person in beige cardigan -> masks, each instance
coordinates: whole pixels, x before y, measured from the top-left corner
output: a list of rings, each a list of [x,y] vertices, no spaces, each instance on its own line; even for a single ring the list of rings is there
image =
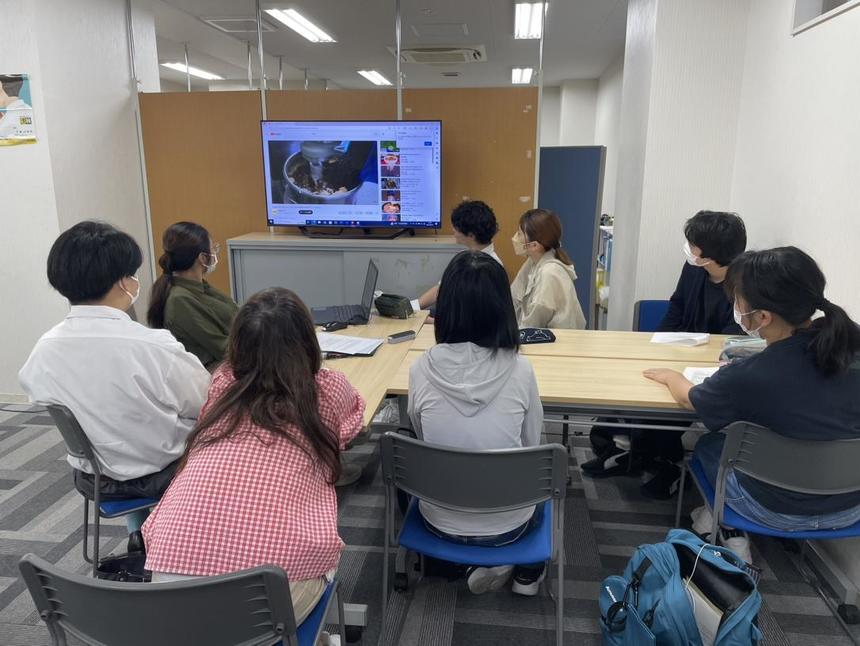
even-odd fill
[[[550,210],[532,209],[520,216],[519,229],[512,239],[515,254],[528,257],[512,283],[511,288],[519,328],[534,327],[569,329],[585,329],[586,321],[574,287],[576,276],[572,262],[561,246],[562,227],[558,216]]]

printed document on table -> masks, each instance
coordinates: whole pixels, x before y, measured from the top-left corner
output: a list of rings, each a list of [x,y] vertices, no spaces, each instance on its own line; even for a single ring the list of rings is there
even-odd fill
[[[383,339],[377,338],[368,338],[348,336],[322,332],[318,332],[317,336],[321,351],[326,352],[360,356],[371,356],[383,343]]]
[[[684,369],[683,376],[689,381],[695,385],[703,383],[706,379],[714,374],[719,370],[719,366],[714,367],[688,367]]]
[[[710,334],[704,333],[663,332],[655,332],[651,339],[652,343],[676,345],[682,346],[691,347],[707,344],[710,338]]]

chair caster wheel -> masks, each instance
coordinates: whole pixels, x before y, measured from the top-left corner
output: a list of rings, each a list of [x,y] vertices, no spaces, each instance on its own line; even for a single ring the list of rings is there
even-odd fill
[[[395,573],[393,584],[393,589],[399,592],[405,592],[408,588],[408,581],[406,573]]]
[[[346,643],[357,643],[361,641],[363,631],[363,627],[359,626],[352,626],[348,625],[344,627],[345,633],[345,639]]]
[[[860,623],[860,611],[856,605],[840,604],[837,609],[839,615],[846,624],[852,625]]]

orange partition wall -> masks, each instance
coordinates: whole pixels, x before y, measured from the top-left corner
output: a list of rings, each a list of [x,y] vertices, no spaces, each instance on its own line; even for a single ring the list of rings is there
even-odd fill
[[[262,115],[259,91],[141,94],[140,101],[153,232],[157,256],[161,253],[161,236],[168,225],[179,220],[193,220],[205,226],[219,243],[238,235],[267,229],[259,122]],[[481,88],[463,89],[403,90],[404,120],[440,119],[443,123],[442,172],[443,232],[450,232],[449,211],[464,198],[485,200],[494,208],[501,224],[496,246],[511,275],[520,267],[509,242],[521,212],[532,205],[538,91],[534,88]],[[267,93],[267,118],[291,120],[393,120],[397,117],[395,91],[331,91],[271,91]],[[213,284],[228,292],[227,262],[222,262],[210,278]]]

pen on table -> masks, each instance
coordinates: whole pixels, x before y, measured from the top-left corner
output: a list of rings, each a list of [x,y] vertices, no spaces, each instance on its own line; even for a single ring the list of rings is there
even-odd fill
[[[321,357],[325,360],[343,358],[347,358],[351,356],[351,355],[345,353],[335,352],[323,352]]]

